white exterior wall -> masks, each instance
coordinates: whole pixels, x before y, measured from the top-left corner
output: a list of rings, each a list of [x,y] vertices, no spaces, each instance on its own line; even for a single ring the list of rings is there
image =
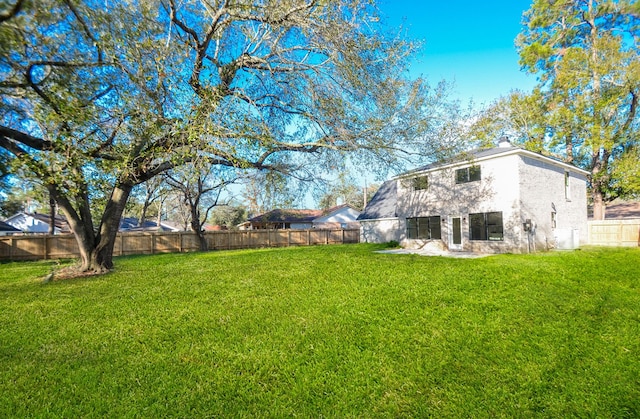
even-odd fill
[[[516,173],[518,172],[518,157],[513,154],[475,163],[466,163],[440,170],[436,170],[426,173],[429,179],[429,187],[425,190],[413,191],[409,182],[398,181],[398,216],[400,220],[401,240],[404,245],[421,247],[425,243],[410,243],[415,241],[406,239],[406,218],[415,217],[440,216],[442,223],[442,242],[448,246],[449,234],[449,217],[460,217],[462,221],[462,249],[468,251],[507,252],[520,251],[521,229],[519,222],[519,196],[520,190]],[[469,241],[469,214],[491,212],[502,212],[504,228],[504,241]],[[455,170],[473,165],[481,167],[481,180],[456,185]]]
[[[385,219],[364,220],[360,220],[360,243],[386,243],[392,241],[400,242],[400,234],[402,230],[400,227],[400,223],[398,218],[383,218]]]
[[[344,226],[346,228],[355,228],[359,227],[357,220],[357,218],[360,214],[360,212],[350,207],[344,207],[326,216],[320,217],[313,220],[313,226],[316,228],[323,228],[334,227],[336,228]]]
[[[442,237],[439,243],[449,247],[451,217],[461,218],[462,250],[480,252],[502,252],[525,253],[558,247],[571,248],[587,241],[587,210],[586,177],[582,171],[527,152],[515,152],[490,157],[476,161],[420,173],[411,173],[412,177],[428,176],[428,189],[413,191],[409,177],[398,179],[398,205],[397,209],[400,241],[405,247],[420,247],[437,244],[427,240],[407,240],[406,235],[406,218],[440,216]],[[504,241],[469,241],[469,213],[502,212]],[[459,184],[455,183],[455,170],[473,165],[481,167],[481,180]],[[569,195],[565,198],[565,171],[569,172]],[[529,232],[525,231],[524,224],[530,218],[534,228]],[[552,213],[555,207],[556,227],[552,226]]]
[[[49,224],[43,222],[35,218],[25,214],[18,214],[12,217],[11,217],[4,222],[24,232],[41,233],[49,233]],[[59,229],[55,228],[55,232],[59,234]]]
[[[303,230],[308,229],[312,229],[313,227],[313,223],[307,222],[301,222],[297,223],[293,222],[291,223],[290,224],[290,229]]]
[[[578,247],[579,243],[585,244],[588,240],[587,217],[587,196],[586,187],[587,179],[582,173],[558,166],[542,159],[537,159],[527,156],[522,156],[519,170],[522,186],[522,219],[531,219],[535,227],[531,233],[531,242],[536,251],[559,247],[564,248]],[[567,192],[565,186],[565,174],[569,171],[569,187]],[[555,213],[556,225],[552,226],[552,213]]]

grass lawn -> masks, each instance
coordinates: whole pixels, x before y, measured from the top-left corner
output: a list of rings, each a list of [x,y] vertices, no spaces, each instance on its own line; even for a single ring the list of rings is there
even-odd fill
[[[570,417],[640,417],[640,249],[588,249],[572,252],[493,256],[479,259],[455,259],[374,253],[380,246],[362,244],[279,249],[144,256],[117,258],[115,272],[99,277],[42,283],[54,262],[0,263],[0,417]]]

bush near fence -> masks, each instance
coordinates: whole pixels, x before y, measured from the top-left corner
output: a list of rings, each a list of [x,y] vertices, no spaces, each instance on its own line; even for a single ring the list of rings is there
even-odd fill
[[[315,229],[313,230],[256,230],[204,232],[210,250],[225,250],[272,247],[301,246],[328,244],[359,243],[360,229],[349,229],[335,230]],[[79,252],[74,235],[14,235],[0,237],[0,260],[32,260],[78,258]],[[118,233],[114,248],[114,256],[142,254],[171,253],[199,251],[199,240],[194,232],[136,232],[134,233]]]

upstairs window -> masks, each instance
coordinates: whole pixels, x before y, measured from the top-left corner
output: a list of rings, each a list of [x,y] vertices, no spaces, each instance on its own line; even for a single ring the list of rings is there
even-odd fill
[[[470,182],[477,181],[481,180],[481,173],[480,166],[471,166],[461,169],[457,169],[455,174],[456,178],[456,184],[468,183]]]
[[[425,240],[441,239],[441,221],[439,216],[434,216],[430,217],[421,217],[407,218],[407,238],[410,239],[427,239]]]
[[[570,175],[569,171],[565,171],[564,178],[564,183],[565,199],[569,202],[571,198],[570,181]]]
[[[428,187],[428,180],[427,176],[421,176],[419,177],[413,178],[411,183],[414,191],[421,190],[426,190]]]

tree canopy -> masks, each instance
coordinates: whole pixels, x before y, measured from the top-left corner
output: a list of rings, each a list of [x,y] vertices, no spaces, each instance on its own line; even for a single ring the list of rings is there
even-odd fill
[[[165,171],[196,160],[227,167],[266,170],[312,177],[309,171],[351,155],[360,164],[398,163],[424,140],[425,112],[433,104],[427,84],[406,79],[406,68],[416,45],[382,28],[374,3],[366,0],[291,0],[269,1],[247,0],[149,0],[110,2],[94,0],[44,0],[37,2],[18,0],[0,12],[0,158],[14,170],[21,169],[42,181],[66,216],[81,250],[83,270],[103,271],[112,267],[112,250],[121,214],[133,187]]]
[[[539,86],[529,99],[513,97],[509,100],[512,110],[527,99],[534,106],[518,115],[529,115],[523,118],[532,123],[526,127],[528,139],[535,138],[539,146],[562,154],[566,161],[574,163],[590,171],[590,180],[595,219],[603,218],[603,205],[607,200],[628,192],[620,175],[622,168],[616,169],[618,161],[627,161],[637,154],[639,120],[637,107],[640,93],[640,60],[638,46],[640,31],[640,15],[637,2],[630,0],[563,0],[552,2],[536,0],[524,16],[524,28],[518,39],[522,67],[539,76]]]

